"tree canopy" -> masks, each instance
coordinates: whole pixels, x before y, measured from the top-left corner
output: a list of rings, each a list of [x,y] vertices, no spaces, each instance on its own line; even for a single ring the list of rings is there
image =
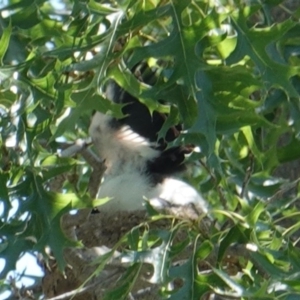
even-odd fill
[[[106,99],[103,91],[108,79],[113,79],[123,88],[148,106],[150,111],[158,110],[169,114],[160,135],[164,136],[168,128],[179,123],[183,124],[184,132],[174,143],[181,144],[192,144],[198,149],[186,158],[191,168],[184,178],[195,187],[209,203],[213,225],[208,235],[202,234],[196,226],[182,222],[169,228],[155,231],[162,243],[152,244],[146,233],[135,230],[121,240],[140,261],[132,260],[127,274],[116,291],[112,290],[105,299],[126,297],[130,290],[129,282],[137,271],[136,266],[146,256],[151,258],[155,274],[159,274],[160,296],[167,299],[199,299],[212,292],[240,299],[298,299],[300,292],[300,271],[298,177],[296,163],[300,156],[300,44],[299,3],[269,0],[261,1],[150,0],[97,1],[93,0],[54,1],[34,0],[9,0],[0,6],[0,235],[0,258],[4,259],[5,265],[0,274],[1,291],[11,290],[10,280],[5,277],[24,253],[41,253],[47,261],[50,249],[62,272],[66,265],[63,252],[66,247],[80,247],[81,243],[66,236],[61,227],[61,216],[72,210],[96,206],[100,202],[88,192],[91,168],[82,155],[60,155],[66,148],[80,140],[88,139],[88,128],[92,112],[96,110],[119,118],[123,117],[120,105],[114,104]],[[132,67],[143,61],[159,70],[159,78],[153,87],[143,84],[131,72]],[[194,245],[190,258],[177,267],[171,264],[171,258],[190,244]],[[173,243],[173,237],[181,227],[190,233],[182,243]],[[174,278],[182,278],[181,287],[171,293],[167,287]],[[213,253],[216,258],[205,265],[206,274],[200,270],[198,264]],[[158,250],[169,255],[155,260]],[[227,252],[237,250],[229,259]]]

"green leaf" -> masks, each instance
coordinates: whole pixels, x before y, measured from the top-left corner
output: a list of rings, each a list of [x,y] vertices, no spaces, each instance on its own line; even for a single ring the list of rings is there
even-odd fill
[[[64,247],[79,246],[80,242],[71,241],[66,237],[61,228],[61,216],[72,208],[74,208],[82,201],[74,194],[58,194],[45,191],[42,182],[42,178],[31,175],[33,180],[27,189],[31,190],[31,194],[22,204],[20,210],[23,213],[30,212],[31,216],[30,220],[28,222],[26,229],[21,235],[25,238],[31,236],[37,241],[34,247],[37,250],[43,253],[46,245],[50,246],[53,251],[61,271],[65,265],[63,257],[63,251]],[[18,251],[22,251],[21,247]],[[37,227],[36,224],[40,224]]]
[[[174,292],[169,296],[171,300],[180,299],[199,299],[202,295],[197,288],[195,283],[197,275],[197,256],[199,253],[203,254],[203,252],[210,251],[211,246],[207,243],[203,244],[200,249],[196,250],[198,240],[200,236],[197,236],[193,242],[191,246],[191,256],[187,259],[185,263],[179,266],[172,267],[170,270],[170,275],[172,279],[180,278],[184,283],[182,287],[178,291]]]
[[[214,110],[212,106],[211,100],[213,96],[212,90],[212,86],[211,82],[208,78],[204,72],[198,72],[197,77],[197,85],[200,90],[196,95],[197,99],[197,105],[198,117],[196,122],[189,131],[190,133],[198,132],[202,133],[206,138],[208,146],[208,152],[204,154],[208,155],[207,156],[211,155],[214,150],[215,145],[216,141],[216,115]]]
[[[215,268],[213,268],[213,272],[232,290],[233,290],[233,294],[237,297],[245,296],[246,298],[248,295],[250,296],[246,290],[240,285],[236,282],[229,276],[223,271]]]
[[[272,278],[277,279],[283,279],[288,274],[282,270],[278,267],[265,256],[260,253],[256,252],[251,252],[251,254],[250,254],[253,259],[258,265],[260,268],[264,268],[263,269],[267,274],[272,276]]]
[[[174,231],[170,233],[162,230],[157,232],[158,236],[162,238],[162,244],[152,249],[145,250],[141,251],[128,251],[122,255],[123,260],[128,262],[135,263],[149,263],[153,265],[154,270],[151,278],[149,282],[157,284],[166,282],[168,274],[167,275],[168,266],[170,262],[169,257],[169,251],[170,243],[172,242],[173,238]]]
[[[250,227],[254,227],[258,221],[259,218],[261,214],[265,211],[266,207],[265,203],[261,202],[258,202],[253,208],[251,212],[247,217],[246,215],[246,221],[249,222]]]
[[[133,288],[140,273],[141,265],[137,264],[135,264],[127,268],[125,272],[120,279],[116,287],[114,287],[112,291],[108,291],[103,298],[104,300],[108,300],[117,299],[124,300],[128,299],[128,296]]]
[[[220,262],[223,258],[227,250],[233,243],[237,242],[240,244],[244,244],[248,242],[249,242],[250,238],[251,231],[250,229],[246,229],[240,226],[241,225],[236,225],[230,229],[222,240],[219,247],[218,257],[217,261]]]
[[[9,45],[11,35],[12,31],[12,27],[10,23],[9,26],[5,28],[2,30],[2,34],[0,40],[0,60],[2,66],[3,64],[3,60]]]
[[[258,70],[259,74],[262,78],[267,90],[272,87],[281,87],[291,97],[299,97],[299,94],[291,83],[289,79],[299,73],[299,68],[290,66],[282,59],[280,54],[277,49],[275,43],[290,30],[295,26],[295,22],[290,19],[281,23],[274,24],[270,27],[262,28],[257,28],[253,27],[249,29],[247,23],[247,18],[250,16],[251,12],[247,7],[232,14],[232,19],[234,27],[237,32],[238,36],[237,44],[235,49],[227,59],[227,64],[233,64],[242,60],[248,55],[253,61]]]
[[[10,201],[9,194],[7,186],[7,183],[9,179],[9,174],[4,172],[0,171],[0,200],[3,205],[3,210],[1,213],[2,218],[3,218],[7,219],[9,210],[11,209],[11,205]]]

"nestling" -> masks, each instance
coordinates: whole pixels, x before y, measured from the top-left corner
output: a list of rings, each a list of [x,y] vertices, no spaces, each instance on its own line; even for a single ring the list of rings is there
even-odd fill
[[[122,110],[125,117],[121,119],[116,119],[110,116],[97,112],[94,115],[89,129],[89,133],[101,158],[105,160],[107,168],[97,198],[112,197],[110,201],[100,207],[100,211],[111,213],[119,211],[144,210],[144,198],[148,199],[154,208],[162,210],[168,206],[175,206],[194,205],[200,213],[207,213],[207,204],[194,188],[175,176],[184,169],[184,163],[186,148],[178,146],[167,148],[167,143],[175,140],[180,133],[180,126],[170,128],[164,139],[157,140],[158,134],[166,119],[166,115],[155,111],[151,114],[146,106],[137,99],[121,88],[114,82],[109,82],[106,92],[106,97],[110,100],[121,104],[125,104]]]

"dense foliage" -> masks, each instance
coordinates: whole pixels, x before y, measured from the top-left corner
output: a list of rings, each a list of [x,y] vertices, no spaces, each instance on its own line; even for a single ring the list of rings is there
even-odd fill
[[[121,107],[111,103],[103,96],[103,88],[107,79],[112,78],[151,109],[170,113],[161,133],[162,137],[169,126],[182,122],[186,130],[175,143],[191,143],[199,148],[187,160],[193,165],[185,178],[200,191],[210,204],[212,217],[216,222],[208,236],[203,236],[191,225],[188,243],[195,243],[193,254],[182,266],[172,267],[166,261],[156,260],[155,269],[165,276],[161,281],[163,292],[172,274],[183,279],[183,287],[171,295],[168,299],[198,299],[208,291],[245,299],[296,299],[300,296],[299,227],[297,201],[297,176],[285,181],[274,172],[283,164],[300,158],[300,88],[300,38],[299,9],[285,7],[277,1],[244,1],[166,0],[79,1],[10,0],[0,7],[0,145],[1,149],[0,172],[0,257],[6,261],[0,277],[2,291],[10,288],[9,281],[4,280],[7,273],[15,268],[16,261],[26,252],[47,254],[45,248],[49,247],[63,270],[64,265],[63,248],[80,244],[66,238],[60,227],[60,217],[71,209],[92,206],[87,190],[90,168],[80,155],[73,157],[62,157],[58,155],[64,144],[87,138],[88,125],[93,109],[122,118]],[[160,69],[160,78],[153,87],[140,83],[129,70],[142,60]],[[210,266],[210,272],[200,273],[196,264],[214,251],[216,255],[215,263]],[[225,252],[233,246],[244,246],[230,262]],[[166,249],[171,236],[178,228],[174,226],[159,247]],[[50,187],[58,177],[62,182],[59,190]],[[183,242],[172,251],[179,252],[186,246]],[[154,257],[156,248],[151,248],[147,254]],[[169,105],[158,103],[163,98]]]

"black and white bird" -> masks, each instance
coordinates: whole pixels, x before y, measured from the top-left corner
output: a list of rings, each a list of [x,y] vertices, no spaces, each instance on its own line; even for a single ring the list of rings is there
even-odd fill
[[[110,214],[121,211],[145,210],[144,204],[145,198],[149,200],[151,205],[159,211],[169,207],[193,206],[200,213],[207,213],[207,205],[205,201],[193,187],[176,177],[179,172],[184,170],[185,148],[179,146],[167,148],[167,143],[176,139],[180,133],[180,128],[174,127],[169,129],[164,139],[158,140],[158,133],[162,127],[166,118],[164,114],[155,111],[151,114],[146,106],[137,99],[121,88],[114,82],[109,82],[106,92],[106,97],[110,100],[124,105],[122,109],[125,118],[119,119],[97,112],[93,116],[89,130],[90,135],[101,158],[105,160],[107,168],[97,198],[111,197],[110,201],[99,207],[99,210]]]

